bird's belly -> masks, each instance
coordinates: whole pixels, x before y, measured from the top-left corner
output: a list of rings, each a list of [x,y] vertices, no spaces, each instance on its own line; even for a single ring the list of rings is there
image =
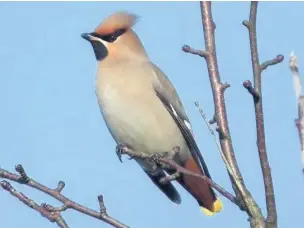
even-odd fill
[[[133,98],[132,105],[130,105],[130,96],[125,96],[121,91],[118,93],[108,88],[99,96],[99,103],[101,111],[110,132],[117,143],[120,143],[130,147],[135,150],[150,154],[158,152],[170,151],[175,146],[179,146],[182,151],[188,151],[184,138],[174,120],[158,98],[152,99],[155,101],[146,101],[145,98],[135,94]]]

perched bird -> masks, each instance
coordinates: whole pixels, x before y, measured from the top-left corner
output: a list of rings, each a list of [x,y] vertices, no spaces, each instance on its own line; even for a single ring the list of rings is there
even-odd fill
[[[97,73],[95,90],[102,115],[111,135],[118,144],[127,146],[131,149],[149,154],[160,153],[171,151],[173,147],[178,146],[181,150],[174,158],[175,162],[190,171],[211,177],[206,165],[193,136],[190,123],[176,90],[168,78],[149,58],[139,38],[132,28],[137,20],[137,16],[124,12],[118,12],[107,17],[92,33],[83,33],[82,37],[91,43],[97,60]],[[196,199],[202,210],[207,215],[212,215],[222,209],[222,204],[209,184],[200,178],[181,174],[177,181]],[[162,185],[161,179],[167,175],[172,174],[175,170],[156,168],[151,162],[136,158],[135,159],[150,178],[170,200],[180,205],[181,199],[179,194],[171,182]]]

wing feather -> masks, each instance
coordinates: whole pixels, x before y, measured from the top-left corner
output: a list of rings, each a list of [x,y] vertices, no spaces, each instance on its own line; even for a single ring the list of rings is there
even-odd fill
[[[191,125],[184,108],[182,103],[174,87],[166,75],[162,72],[160,68],[151,62],[149,62],[149,66],[153,68],[153,73],[152,79],[153,87],[158,97],[162,102],[178,126],[184,137],[190,150],[191,154],[203,173],[210,178],[211,177],[206,164],[198,147],[193,136]]]
[[[168,103],[162,95],[156,91],[156,93],[159,98],[167,109],[170,114],[175,121],[182,133],[186,141],[192,156],[201,169],[202,173],[208,177],[211,178],[211,177],[206,164],[194,139],[193,135],[191,131],[188,127],[186,123],[188,123],[187,121],[176,114],[176,111],[172,105],[173,104]]]

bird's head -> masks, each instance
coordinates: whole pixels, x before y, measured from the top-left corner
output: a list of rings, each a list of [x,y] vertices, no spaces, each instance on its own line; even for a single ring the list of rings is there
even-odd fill
[[[142,44],[136,33],[132,30],[132,26],[136,23],[138,16],[124,12],[118,12],[111,15],[102,21],[93,32],[89,33],[84,33],[80,36],[90,42],[93,48],[97,61],[107,60],[116,61],[125,60],[129,60],[139,58],[147,57],[146,53]]]

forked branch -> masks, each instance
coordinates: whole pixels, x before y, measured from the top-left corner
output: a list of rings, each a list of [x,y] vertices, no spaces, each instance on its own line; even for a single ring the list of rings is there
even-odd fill
[[[95,211],[79,204],[71,200],[62,194],[61,192],[65,186],[64,182],[60,181],[55,189],[49,188],[43,185],[29,177],[22,166],[23,165],[17,165],[15,169],[19,174],[14,174],[0,168],[0,178],[7,179],[0,182],[3,189],[7,191],[26,205],[40,213],[44,217],[45,217],[50,221],[56,223],[59,227],[64,228],[68,228],[67,224],[60,213],[68,209],[72,209],[79,212],[98,219],[118,228],[128,228],[128,226],[122,223],[108,215],[105,207],[102,194],[98,196],[98,199],[100,211]],[[54,207],[50,205],[44,204],[39,205],[35,202],[27,197],[22,193],[13,188],[10,183],[6,180],[14,181],[20,184],[23,184],[36,189],[60,201],[63,205],[59,207]]]

